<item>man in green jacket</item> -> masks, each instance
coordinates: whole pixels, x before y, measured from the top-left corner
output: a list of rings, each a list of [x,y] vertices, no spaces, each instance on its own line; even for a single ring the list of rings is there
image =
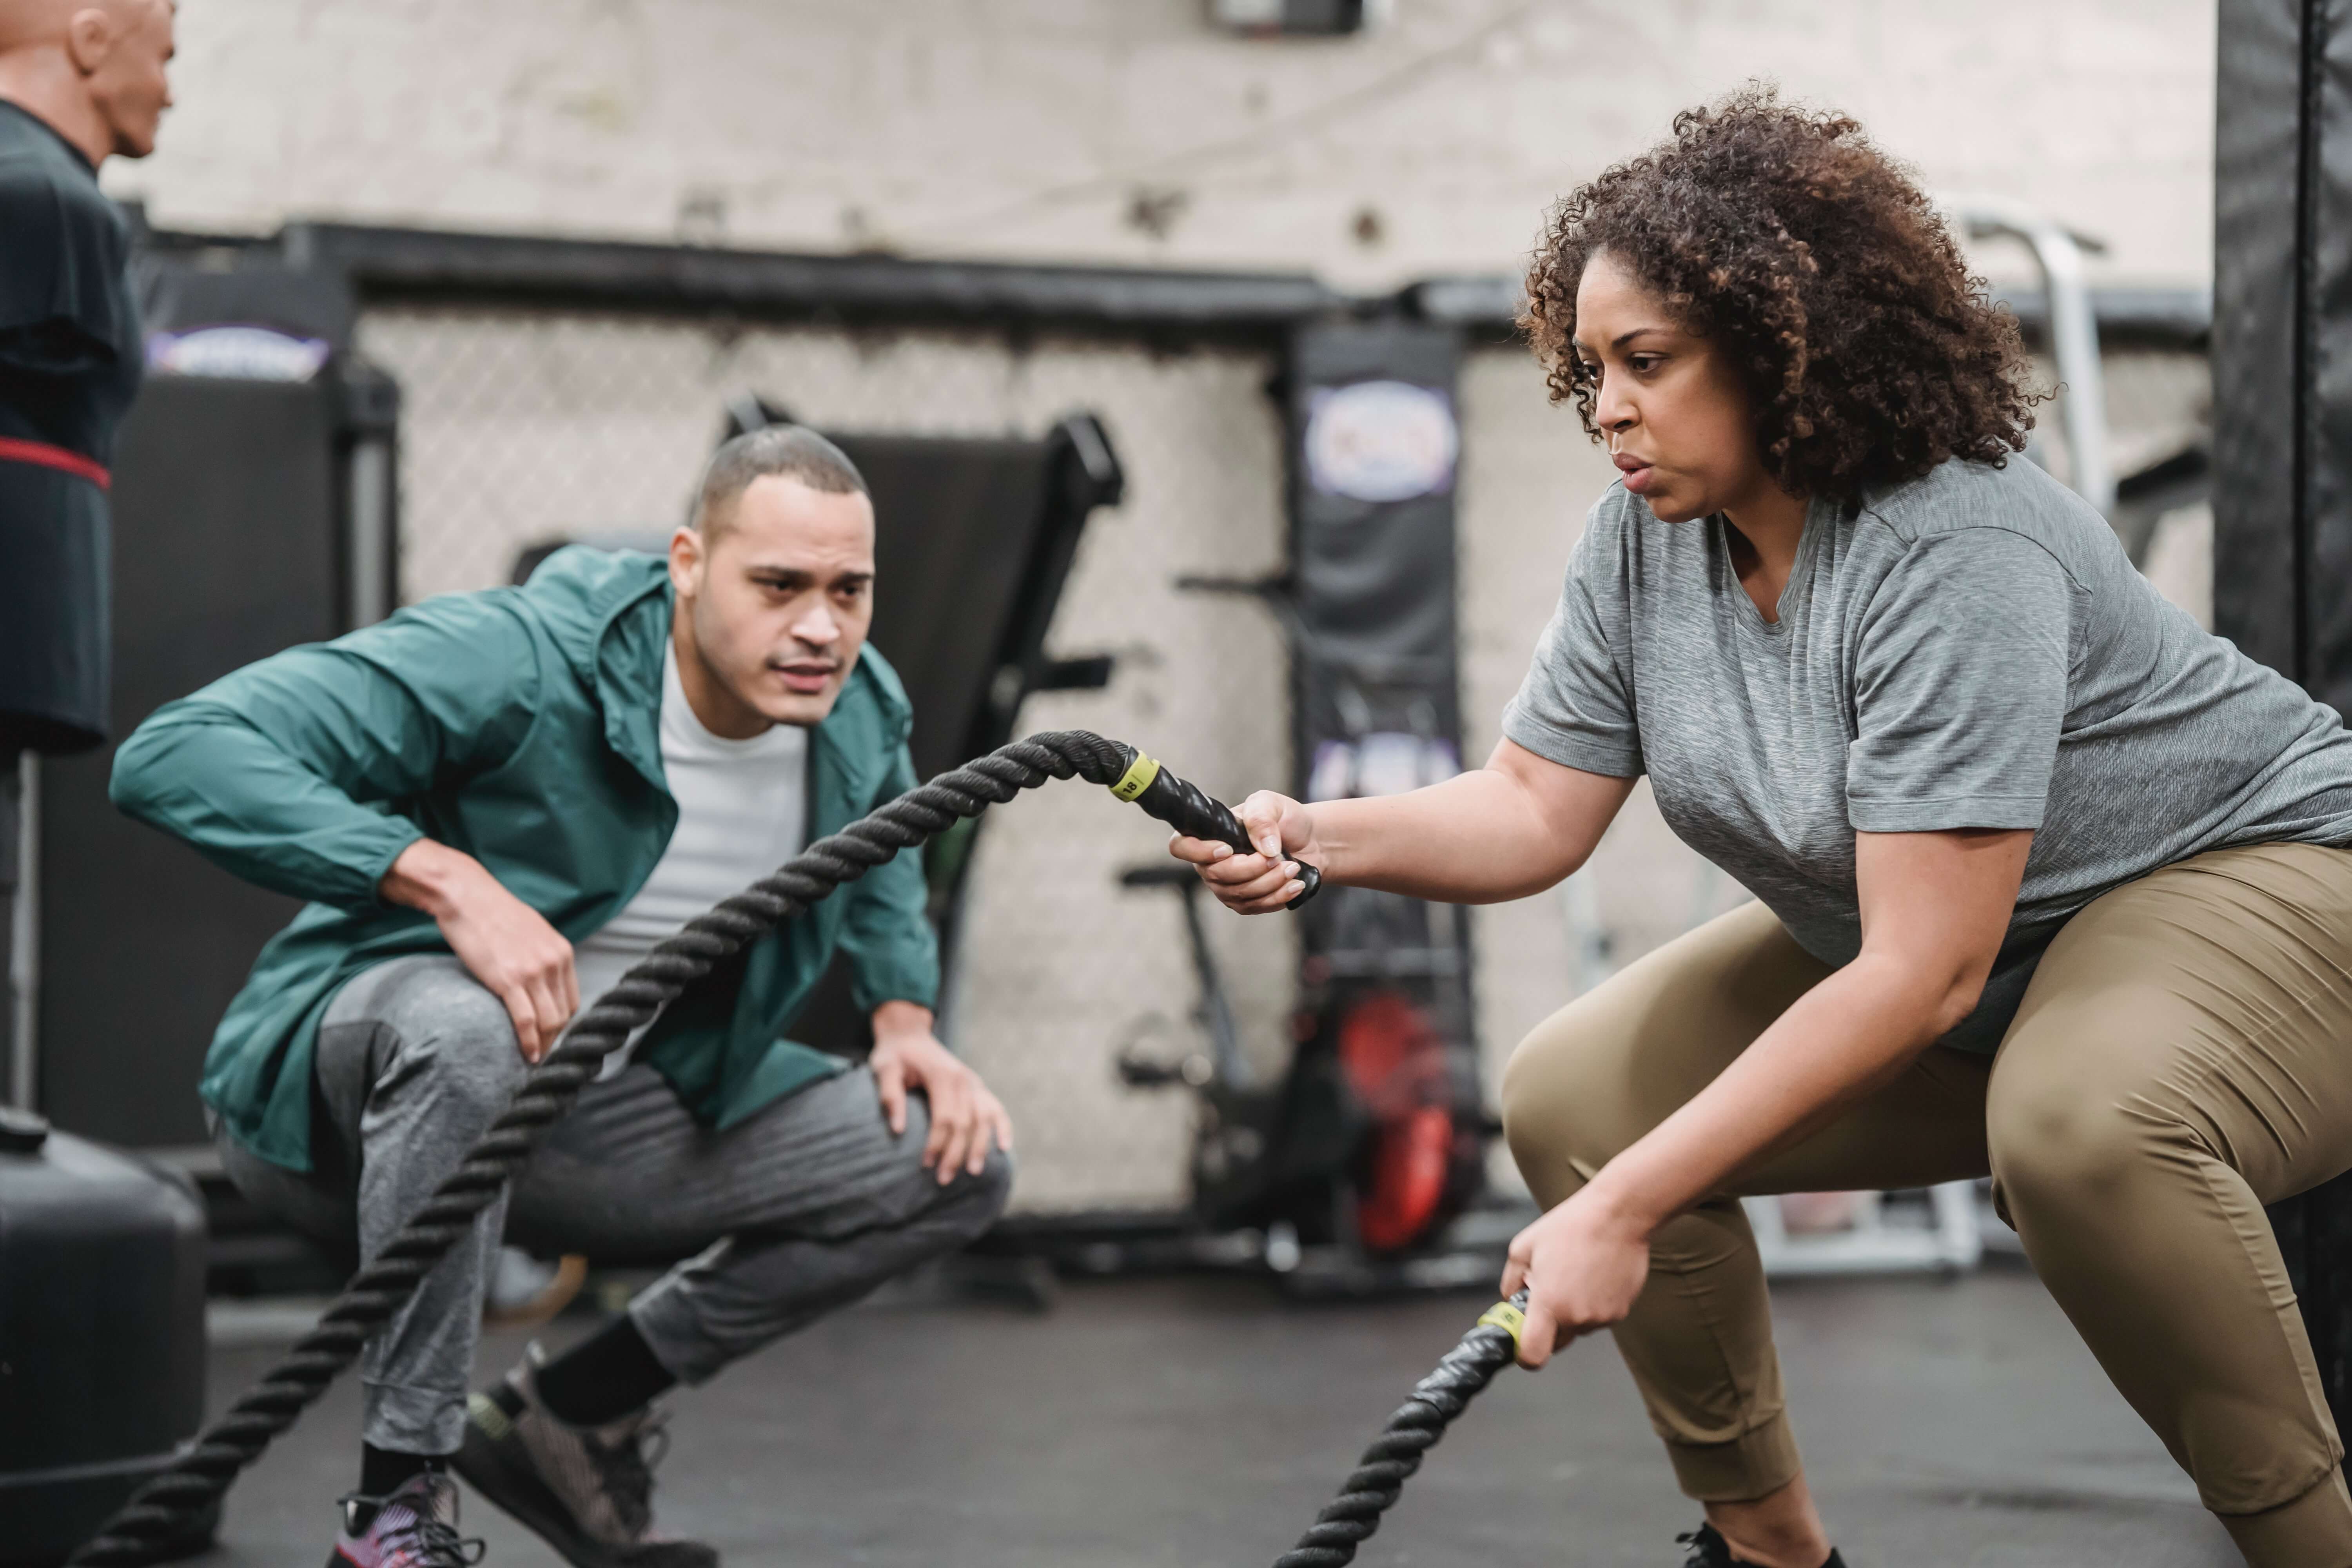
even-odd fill
[[[120,749],[115,802],[243,877],[311,902],[263,952],[213,1040],[201,1085],[229,1174],[247,1195],[313,1234],[372,1256],[448,1173],[579,1010],[677,927],[826,834],[913,785],[908,700],[892,669],[866,642],[874,588],[873,507],[850,460],[811,431],[777,426],[730,441],[707,468],[695,517],[660,557],[564,550],[520,587],[437,597],[331,644],[289,649],[159,710]],[[647,1027],[548,1135],[527,1169],[367,1349],[361,1487],[344,1504],[336,1551],[353,1568],[455,1568],[455,1493],[444,1460],[583,1568],[703,1568],[717,1553],[649,1531],[653,1402],[981,1233],[1003,1207],[1012,1130],[998,1100],[932,1037],[938,961],[919,859],[901,856],[781,927]],[[551,1363],[533,1353],[492,1389],[467,1395],[487,1274],[502,1233],[532,1250],[679,1264],[604,1329]],[[780,1037],[839,949],[877,1037],[866,1072]]]

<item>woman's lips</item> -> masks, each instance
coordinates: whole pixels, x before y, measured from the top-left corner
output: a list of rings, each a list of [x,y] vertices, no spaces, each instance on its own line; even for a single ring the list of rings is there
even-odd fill
[[[1654,468],[1648,462],[1619,453],[1612,458],[1622,477],[1622,482],[1628,491],[1638,495],[1645,493],[1654,476]]]

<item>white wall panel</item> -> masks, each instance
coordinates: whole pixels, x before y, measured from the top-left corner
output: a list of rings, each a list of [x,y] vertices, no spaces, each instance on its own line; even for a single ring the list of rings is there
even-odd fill
[[[175,109],[152,161],[109,165],[110,186],[148,199],[162,224],[265,230],[299,216],[665,238],[687,232],[756,247],[1307,268],[1347,288],[1385,288],[1431,271],[1513,269],[1559,193],[1663,135],[1675,111],[1760,77],[1857,115],[1937,188],[2024,199],[2112,242],[2098,276],[2189,284],[2210,276],[2215,17],[2214,0],[1686,0],[1637,6],[1549,0],[1400,0],[1392,25],[1353,40],[1250,41],[1211,29],[1199,0],[205,0],[182,6]],[[1990,259],[2008,276],[2023,263],[2006,250]]]

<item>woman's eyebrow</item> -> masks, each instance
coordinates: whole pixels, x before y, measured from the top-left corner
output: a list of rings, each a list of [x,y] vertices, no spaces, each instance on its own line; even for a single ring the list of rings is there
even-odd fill
[[[1669,330],[1663,327],[1646,325],[1634,328],[1620,334],[1612,341],[1612,348],[1622,349],[1633,340],[1650,333],[1664,333]]]

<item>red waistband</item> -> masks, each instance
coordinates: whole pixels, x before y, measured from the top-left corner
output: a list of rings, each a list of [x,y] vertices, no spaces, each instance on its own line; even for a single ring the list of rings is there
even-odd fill
[[[51,444],[0,437],[0,461],[16,461],[49,468],[88,479],[102,489],[110,489],[110,474],[106,467],[85,456]]]

